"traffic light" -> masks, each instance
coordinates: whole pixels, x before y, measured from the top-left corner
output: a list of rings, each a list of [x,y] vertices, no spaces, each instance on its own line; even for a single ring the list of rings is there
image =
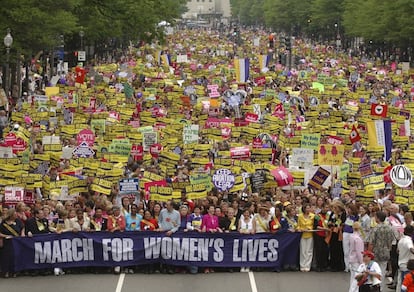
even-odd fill
[[[290,52],[291,48],[291,38],[289,37],[285,37],[285,42],[286,50],[289,50]]]

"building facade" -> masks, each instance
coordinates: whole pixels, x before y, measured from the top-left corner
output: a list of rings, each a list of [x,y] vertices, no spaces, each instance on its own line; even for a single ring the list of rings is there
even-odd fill
[[[183,15],[184,20],[185,19],[209,20],[214,19],[220,19],[224,22],[229,20],[231,16],[230,0],[189,0],[187,3],[187,7],[188,11]]]

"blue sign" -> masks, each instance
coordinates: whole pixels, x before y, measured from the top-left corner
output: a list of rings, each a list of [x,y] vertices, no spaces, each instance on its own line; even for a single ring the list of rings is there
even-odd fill
[[[79,232],[75,233],[69,232],[58,234],[36,235],[32,237],[17,237],[6,240],[5,244],[11,244],[7,241],[11,240],[13,250],[15,270],[18,271],[34,269],[50,269],[58,266],[62,268],[92,266],[102,266],[106,267],[144,265],[158,262],[178,266],[185,266],[190,265],[202,267],[265,267],[279,269],[286,265],[293,265],[297,263],[301,233],[295,232],[288,232],[272,234],[268,233],[260,233],[253,235],[243,235],[239,233],[222,233],[218,234],[191,232],[178,232],[166,237],[165,233],[145,231],[130,231],[126,232]]]
[[[139,192],[139,179],[135,178],[130,178],[132,179],[127,178],[125,179],[121,179],[119,182],[119,190],[121,194],[126,194],[135,193]]]

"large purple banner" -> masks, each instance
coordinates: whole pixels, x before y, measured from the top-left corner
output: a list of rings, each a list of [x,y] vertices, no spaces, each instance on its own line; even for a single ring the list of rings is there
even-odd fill
[[[157,232],[124,232],[120,233],[98,232],[84,232],[72,233],[42,235],[38,236],[12,239],[15,258],[15,271],[58,267],[109,266],[126,266],[143,265],[157,262],[179,266],[190,265],[205,267],[239,267],[243,266],[258,267],[281,268],[285,265],[296,264],[298,257],[299,245],[301,233],[294,233],[242,235],[238,233],[223,233],[219,234],[178,232],[169,237]]]

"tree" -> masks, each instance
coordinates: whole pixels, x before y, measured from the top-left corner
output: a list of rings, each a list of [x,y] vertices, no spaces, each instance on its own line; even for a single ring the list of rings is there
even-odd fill
[[[338,31],[341,32],[343,31],[342,21],[343,13],[344,8],[343,5],[344,0],[338,0],[334,1],[326,0],[313,0],[311,6],[311,13],[308,24],[310,24],[309,31],[312,33],[316,33],[321,36],[330,38],[336,35]],[[335,26],[336,23],[337,29]]]
[[[11,29],[14,40],[13,47],[15,51],[19,51],[24,54],[29,54],[47,48],[58,45],[60,41],[59,35],[69,33],[75,29],[77,25],[77,18],[71,12],[78,2],[77,0],[45,0],[41,1],[29,0],[20,0],[18,1],[5,1],[0,7],[0,13],[2,16],[0,19],[0,30],[5,32],[8,27]]]
[[[300,34],[304,28],[308,25],[308,21],[310,18],[310,9],[312,1],[310,0],[264,0],[264,16],[266,25],[272,28],[277,31],[283,31],[289,33],[296,34]]]

